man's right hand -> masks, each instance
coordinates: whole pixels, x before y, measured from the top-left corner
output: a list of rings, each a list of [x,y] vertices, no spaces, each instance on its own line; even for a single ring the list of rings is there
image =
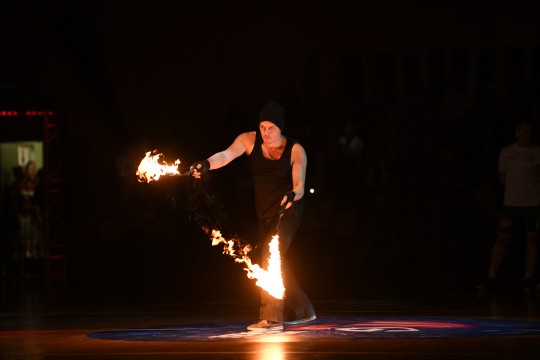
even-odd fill
[[[202,174],[207,173],[210,169],[210,164],[208,160],[201,160],[203,161],[198,161],[194,163],[190,166],[190,171],[192,171],[192,176],[196,178],[200,178]]]

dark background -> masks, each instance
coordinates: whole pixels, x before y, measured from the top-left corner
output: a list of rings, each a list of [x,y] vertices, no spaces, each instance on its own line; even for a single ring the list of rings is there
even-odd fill
[[[373,294],[379,291],[470,289],[486,274],[502,192],[497,180],[497,158],[500,148],[514,140],[514,126],[524,119],[538,124],[540,92],[540,45],[537,37],[540,9],[537,1],[239,1],[165,1],[141,2],[114,0],[109,1],[27,1],[0,5],[0,103],[5,107],[41,107],[54,109],[61,125],[63,233],[67,251],[66,293],[105,300],[113,292],[127,299],[179,298],[201,300],[257,298],[256,286],[244,276],[242,268],[212,246],[193,218],[193,202],[203,193],[214,195],[214,203],[200,203],[196,213],[229,218],[229,230],[249,240],[253,235],[255,222],[249,178],[243,158],[215,172],[201,185],[188,178],[166,178],[150,184],[136,182],[135,169],[147,150],[159,149],[170,161],[180,157],[182,169],[227,147],[240,132],[254,130],[257,113],[267,101],[278,101],[286,107],[286,134],[297,138],[306,148],[309,160],[307,186],[316,192],[308,195],[305,219],[289,254],[298,278],[315,299]],[[364,144],[360,155],[344,154],[336,144],[347,123],[353,123]],[[509,251],[503,271],[510,279],[520,279],[523,267],[523,246],[517,241]]]

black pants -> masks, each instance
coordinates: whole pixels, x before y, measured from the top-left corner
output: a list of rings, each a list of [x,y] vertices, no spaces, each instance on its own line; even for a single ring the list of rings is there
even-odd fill
[[[281,256],[282,274],[286,291],[284,299],[277,299],[272,296],[266,291],[261,289],[261,303],[259,319],[283,323],[284,320],[289,321],[304,319],[316,315],[312,303],[292,275],[287,264],[287,259],[286,254],[299,227],[301,222],[304,206],[304,202],[301,200],[293,203],[290,208],[286,210],[280,222],[279,234],[279,247]],[[260,219],[258,229],[261,242],[260,251],[261,257],[260,261],[262,268],[268,269],[269,248],[269,244],[276,232],[277,218],[270,218],[268,219]]]

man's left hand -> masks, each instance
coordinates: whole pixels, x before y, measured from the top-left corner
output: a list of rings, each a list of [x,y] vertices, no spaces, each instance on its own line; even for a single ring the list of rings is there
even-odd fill
[[[280,204],[283,208],[284,205],[286,210],[287,209],[291,207],[294,201],[294,199],[296,195],[294,191],[288,191],[284,196]]]

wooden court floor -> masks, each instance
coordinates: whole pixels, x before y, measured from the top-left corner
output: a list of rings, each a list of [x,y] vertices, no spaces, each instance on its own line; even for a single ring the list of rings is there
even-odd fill
[[[236,300],[218,301],[147,300],[138,302],[103,301],[68,301],[46,291],[3,288],[0,316],[0,359],[7,359],[232,359],[535,359],[540,359],[540,294],[525,294],[518,292],[499,294],[480,294],[473,292],[447,293],[400,296],[358,296],[354,298],[320,299],[314,300],[319,319],[309,323],[287,326],[284,331],[266,334],[255,334],[244,329],[256,316],[256,303]]]

